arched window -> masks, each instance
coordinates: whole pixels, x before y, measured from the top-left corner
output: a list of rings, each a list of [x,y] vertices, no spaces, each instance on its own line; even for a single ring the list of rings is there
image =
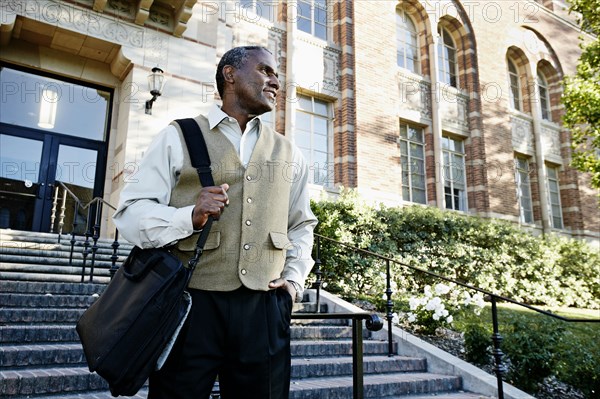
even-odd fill
[[[538,82],[537,83],[540,101],[540,107],[542,119],[551,121],[550,103],[550,99],[547,81],[543,73],[538,70],[537,77]]]
[[[509,92],[510,100],[510,104],[515,110],[522,111],[521,91],[521,87],[519,75],[517,68],[512,60],[507,58],[508,66],[508,73],[510,89]]]
[[[440,83],[447,84],[453,87],[458,87],[457,74],[457,51],[456,46],[450,34],[446,29],[439,27],[438,30],[439,35],[438,50],[438,71],[439,69],[438,78]]]
[[[397,36],[396,40],[397,48],[397,63],[399,67],[407,69],[414,73],[420,73],[418,51],[419,53],[417,30],[413,21],[412,20],[403,9],[398,9],[396,15],[396,26]]]

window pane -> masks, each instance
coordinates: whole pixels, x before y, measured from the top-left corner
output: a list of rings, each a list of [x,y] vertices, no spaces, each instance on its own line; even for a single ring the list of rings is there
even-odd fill
[[[310,98],[308,97],[299,95],[298,98],[298,105],[299,109],[304,110],[310,112],[312,112],[312,102]]]
[[[30,181],[38,184],[40,167],[40,162],[42,154],[43,142],[36,140],[1,134],[0,135],[0,152],[1,168],[0,177],[13,180]]]
[[[327,143],[327,135],[318,134],[314,134],[314,149],[318,150],[327,151],[328,146]]]
[[[298,22],[298,29],[305,32],[309,33],[313,33],[311,31],[311,21],[302,17],[298,17],[297,24]]]
[[[309,114],[302,112],[297,112],[296,117],[297,115],[296,122],[297,129],[301,130],[310,131],[311,129],[311,118]]]
[[[329,103],[318,100],[314,100],[314,112],[317,114],[322,115],[328,117],[328,104]]]
[[[424,158],[424,153],[423,146],[415,143],[411,143],[410,147],[411,151],[411,155],[412,157],[416,157],[422,159]]]
[[[297,145],[301,148],[310,149],[310,132],[307,131],[297,130],[294,139]],[[309,158],[306,159],[310,159],[310,156]]]
[[[110,96],[108,92],[55,79],[36,75],[3,67],[0,71],[0,82],[2,97],[0,104],[0,122],[38,129],[43,129],[58,133],[96,140],[104,140]],[[87,127],[82,131],[81,126]]]
[[[327,37],[326,27],[320,24],[316,24],[315,26],[315,30],[314,35],[315,36],[326,41]]]

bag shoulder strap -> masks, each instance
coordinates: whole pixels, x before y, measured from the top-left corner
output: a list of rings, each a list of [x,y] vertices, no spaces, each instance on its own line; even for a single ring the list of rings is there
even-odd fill
[[[190,157],[191,162],[193,167],[197,169],[201,183],[203,187],[214,186],[214,182],[210,167],[211,163],[203,133],[198,124],[193,118],[187,118],[175,120],[179,125],[184,136]]]
[[[197,170],[202,186],[206,187],[215,185],[212,175],[210,165],[211,163],[204,137],[199,125],[193,118],[177,119],[175,121],[180,127],[186,142],[192,165]],[[201,255],[213,222],[213,217],[209,216],[207,221],[199,235],[193,257],[188,261],[188,268],[193,271],[197,264]],[[191,278],[191,272],[188,278]]]

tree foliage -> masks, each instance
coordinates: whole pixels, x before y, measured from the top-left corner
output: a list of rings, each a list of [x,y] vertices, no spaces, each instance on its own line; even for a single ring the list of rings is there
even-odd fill
[[[565,126],[570,129],[572,137],[571,145],[573,150],[572,161],[572,166],[583,172],[589,172],[592,177],[592,187],[600,189],[600,38],[600,3],[596,0],[572,0],[570,10],[580,14],[579,22],[583,30],[593,36],[593,39],[581,44],[582,53],[577,66],[576,75],[565,77],[564,82],[563,102],[566,112],[563,119]]]

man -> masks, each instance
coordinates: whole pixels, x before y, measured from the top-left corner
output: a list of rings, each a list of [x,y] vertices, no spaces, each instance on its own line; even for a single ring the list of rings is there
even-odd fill
[[[166,127],[152,143],[140,164],[135,180],[124,187],[114,220],[123,238],[141,247],[160,247],[174,244],[174,252],[185,262],[191,258],[198,234],[210,215],[215,218],[202,256],[189,285],[193,305],[189,317],[165,366],[150,377],[149,399],[207,399],[218,374],[222,399],[286,399],[289,395],[290,371],[290,319],[292,307],[313,264],[311,257],[313,230],[317,222],[310,208],[307,184],[308,168],[299,150],[288,139],[262,124],[258,116],[273,109],[279,87],[276,63],[271,53],[261,46],[236,47],[224,54],[217,67],[216,80],[223,106],[213,106],[208,115],[195,118],[202,130],[207,144],[215,186],[201,187],[179,128],[173,125]]]

